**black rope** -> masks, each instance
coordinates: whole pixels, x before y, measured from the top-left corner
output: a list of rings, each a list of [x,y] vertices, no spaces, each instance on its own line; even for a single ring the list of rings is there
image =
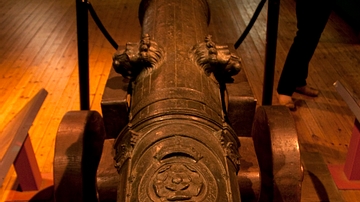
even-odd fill
[[[118,49],[118,45],[115,41],[107,31],[101,22],[95,11],[90,2],[88,2],[88,9],[91,15],[91,16],[103,34],[110,43],[115,49],[116,50]]]
[[[266,1],[267,0],[261,0],[261,1],[258,5],[254,13],[254,14],[246,28],[240,37],[236,42],[234,45],[235,49],[237,49],[246,37],[253,26],[263,7]]]

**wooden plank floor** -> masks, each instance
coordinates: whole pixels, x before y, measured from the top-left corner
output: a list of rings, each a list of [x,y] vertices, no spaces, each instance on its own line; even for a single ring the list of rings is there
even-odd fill
[[[46,174],[53,171],[52,164],[54,152],[54,142],[57,129],[62,118],[67,111],[79,109],[76,36],[75,0],[50,1],[46,0],[0,0],[0,132],[14,116],[41,88],[45,88],[49,93],[30,131],[30,135],[41,171]],[[358,36],[337,14],[333,13],[325,29],[310,66],[308,84],[322,90],[318,98],[311,98],[297,94],[293,95],[299,107],[296,112],[292,112],[298,132],[301,152],[305,154],[317,154],[325,164],[339,164],[344,163],[347,152],[354,120],[354,116],[332,85],[337,79],[344,79],[350,83],[360,79],[360,44]],[[209,29],[214,41],[220,44],[233,44],[244,30],[257,6],[258,1],[242,0],[209,0],[212,17]],[[128,42],[137,42],[140,37],[140,26],[137,19],[139,0],[93,0],[91,2],[105,26],[120,46]],[[243,59],[243,71],[245,71],[256,98],[261,103],[266,37],[266,8],[264,8],[250,33],[236,52]],[[90,57],[90,89],[91,109],[100,111],[100,102],[105,84],[111,65],[114,50],[102,35],[92,20],[89,17]],[[294,0],[281,0],[274,92],[288,50],[292,42],[296,29]],[[329,190],[321,191],[318,185],[310,178],[312,173],[306,171],[302,201],[360,201],[360,191],[352,190],[334,190],[340,196],[333,197]],[[15,183],[16,175],[12,167],[0,189],[0,201],[4,201]],[[273,105],[278,103],[276,95],[273,95]]]

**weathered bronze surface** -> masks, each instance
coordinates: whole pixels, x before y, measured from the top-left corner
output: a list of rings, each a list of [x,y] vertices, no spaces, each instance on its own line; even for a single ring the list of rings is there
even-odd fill
[[[240,59],[230,53],[228,47],[215,44],[207,32],[207,24],[209,20],[209,9],[206,1],[202,0],[196,1],[156,1],[148,0],[141,2],[139,15],[142,26],[142,33],[143,37],[139,43],[127,43],[125,51],[119,51],[115,54],[113,64],[115,71],[130,79],[129,123],[118,136],[115,142],[116,155],[115,159],[120,178],[117,201],[240,201],[240,194],[236,175],[239,168],[239,160],[238,149],[240,145],[235,132],[226,122],[226,99],[225,82],[232,81],[231,76],[237,74],[240,70]]]
[[[85,111],[71,112],[64,117],[59,129],[56,145],[54,164],[55,197],[57,201],[116,201],[121,202],[146,201],[217,201],[300,201],[300,192],[302,176],[296,130],[291,115],[286,107],[260,107],[255,114],[256,103],[244,73],[240,71],[241,60],[230,52],[227,45],[219,45],[213,41],[207,30],[210,17],[207,0],[142,0],[139,10],[139,19],[142,26],[142,37],[139,42],[127,43],[124,49],[116,51],[113,58],[113,67],[106,85],[102,102],[103,121],[99,114]]]

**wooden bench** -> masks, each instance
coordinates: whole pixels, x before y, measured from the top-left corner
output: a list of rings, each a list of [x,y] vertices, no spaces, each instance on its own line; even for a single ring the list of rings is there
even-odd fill
[[[40,190],[43,185],[43,180],[36,160],[35,155],[29,136],[28,132],[40,108],[48,93],[45,89],[41,89],[11,121],[4,129],[0,136],[0,184],[1,186],[12,164],[13,164],[17,175],[17,179],[22,193],[34,191],[31,193],[33,194]]]
[[[360,86],[360,80],[358,83],[351,86],[344,81],[338,81],[334,83],[334,85],[337,91],[347,104],[348,106],[355,116],[355,120],[351,138],[350,141],[348,152],[345,163],[341,165],[328,165],[331,174],[332,174],[334,181],[339,189],[360,189],[360,122],[360,95],[358,95],[357,91]]]

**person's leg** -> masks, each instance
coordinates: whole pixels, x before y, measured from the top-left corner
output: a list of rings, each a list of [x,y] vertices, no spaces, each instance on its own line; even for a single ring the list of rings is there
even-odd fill
[[[314,52],[331,11],[331,6],[323,3],[328,3],[331,1],[319,0],[298,0],[296,6],[297,24],[298,30],[288,54],[283,69],[279,82],[277,91],[281,95],[291,96],[297,87],[301,87],[306,86],[306,80],[308,73],[308,65]]]
[[[294,56],[294,61],[297,65],[297,69],[295,79],[296,83],[296,87],[302,87],[307,85],[306,81],[308,74],[308,69],[309,63],[314,53],[320,39],[322,33],[325,27],[331,12],[332,5],[331,0],[297,0],[296,8],[297,22],[298,31],[294,40],[294,49],[297,50],[290,54],[297,54]]]

